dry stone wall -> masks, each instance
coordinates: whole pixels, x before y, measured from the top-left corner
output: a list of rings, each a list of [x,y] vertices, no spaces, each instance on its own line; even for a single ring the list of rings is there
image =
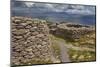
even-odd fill
[[[11,20],[12,18],[11,27],[11,61],[12,65],[22,65],[35,64],[39,64],[50,63],[52,62],[51,59],[51,55],[50,44],[48,36],[49,32],[49,30],[47,24],[45,20],[34,19],[22,17],[12,17]]]
[[[82,25],[78,24],[66,23],[64,23],[60,24],[60,23],[56,25],[51,24],[51,28],[50,29],[51,33],[57,36],[63,37],[68,39],[69,38],[74,39],[78,39],[82,36],[86,34],[87,34],[91,33],[95,31],[95,27]]]

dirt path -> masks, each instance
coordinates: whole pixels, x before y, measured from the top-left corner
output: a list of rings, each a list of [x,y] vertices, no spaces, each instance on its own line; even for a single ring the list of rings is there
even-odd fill
[[[56,37],[55,36],[51,36],[54,38],[52,38],[52,42],[55,43],[54,46],[55,44],[59,47],[60,51],[60,58],[61,62],[70,62],[69,55],[68,54],[68,50],[65,45],[65,42],[62,41],[62,39],[56,39]]]
[[[67,50],[66,47],[63,43],[63,42],[58,41],[54,41],[57,42],[60,48],[60,56],[61,62],[70,62],[69,56],[67,52],[68,52],[68,48]]]

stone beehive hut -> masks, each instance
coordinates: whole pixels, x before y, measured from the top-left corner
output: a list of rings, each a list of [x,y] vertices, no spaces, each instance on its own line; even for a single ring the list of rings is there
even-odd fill
[[[11,27],[11,61],[12,65],[21,65],[36,64],[51,63],[52,61],[51,62],[50,44],[48,36],[49,30],[45,20],[34,19],[22,17],[12,17],[11,20],[12,18]]]

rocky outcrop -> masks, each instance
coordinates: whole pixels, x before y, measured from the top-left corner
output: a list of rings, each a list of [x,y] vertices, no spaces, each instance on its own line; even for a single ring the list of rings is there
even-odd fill
[[[49,63],[53,62],[51,60],[51,55],[50,44],[48,36],[49,30],[47,24],[45,20],[34,19],[22,17],[12,17],[11,20],[12,18],[11,27],[12,25],[11,30],[11,61],[12,65],[21,65],[36,64],[40,64]]]

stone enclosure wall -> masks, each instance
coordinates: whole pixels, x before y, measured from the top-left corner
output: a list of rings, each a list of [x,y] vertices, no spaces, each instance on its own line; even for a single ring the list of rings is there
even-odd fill
[[[51,55],[50,44],[48,36],[49,30],[45,20],[34,19],[22,17],[12,17],[11,20],[12,18],[11,27],[11,61],[12,65],[21,65],[36,64],[40,64],[49,63],[53,62],[51,60]]]
[[[91,33],[95,31],[95,27],[88,26],[79,24],[65,23],[59,24],[61,23],[57,24],[53,25],[55,24],[51,24],[50,29],[51,27],[50,31],[51,29],[51,33],[57,36],[62,37],[69,39],[78,39],[82,36],[86,34],[87,34]]]

